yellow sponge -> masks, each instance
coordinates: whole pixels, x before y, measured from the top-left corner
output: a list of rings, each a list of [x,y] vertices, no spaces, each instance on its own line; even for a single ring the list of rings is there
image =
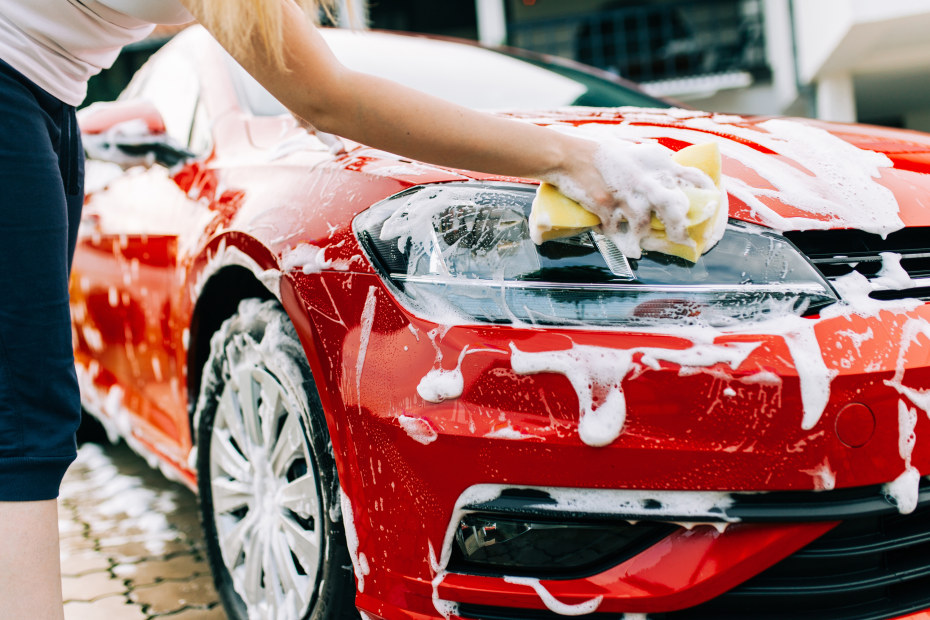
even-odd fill
[[[724,193],[720,190],[721,176],[721,160],[718,144],[706,143],[687,147],[673,154],[672,159],[679,164],[700,169],[712,179],[718,189],[712,190],[693,188],[683,189],[689,200],[686,229],[694,245],[685,245],[668,240],[663,223],[653,214],[651,220],[651,231],[642,244],[644,249],[666,253],[694,262],[717,241],[726,217],[727,206]],[[600,224],[600,218],[559,192],[554,186],[543,182],[539,187],[531,209],[529,221],[531,237],[537,244],[554,239],[580,234]]]
[[[644,242],[644,248],[680,257],[691,262],[696,262],[704,252],[714,245],[720,238],[715,233],[720,225],[725,222],[727,207],[725,196],[720,190],[721,178],[721,158],[717,143],[705,143],[687,147],[673,154],[672,159],[679,164],[700,169],[712,179],[717,189],[713,190],[690,188],[683,189],[689,200],[689,209],[686,216],[688,236],[695,242],[693,246],[676,243],[668,240],[663,223],[654,214],[651,221],[652,234]]]
[[[697,168],[706,173],[713,181],[716,186],[720,188],[721,178],[721,159],[718,144],[713,142],[687,146],[672,155],[672,159],[677,163],[681,165]]]
[[[532,240],[538,244],[558,238],[577,235],[601,223],[600,218],[560,192],[556,187],[548,183],[541,183],[538,189],[532,205],[529,220],[529,224]]]

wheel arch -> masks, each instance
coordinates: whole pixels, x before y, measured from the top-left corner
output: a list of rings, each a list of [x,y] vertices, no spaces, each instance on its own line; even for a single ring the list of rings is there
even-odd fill
[[[203,369],[211,350],[211,339],[225,321],[236,313],[240,302],[249,298],[265,300],[277,299],[286,314],[295,327],[313,377],[320,376],[321,369],[314,355],[307,355],[316,349],[316,331],[307,314],[301,306],[300,296],[290,279],[283,276],[274,281],[278,290],[272,291],[267,280],[260,278],[256,271],[240,264],[233,264],[223,267],[211,274],[202,287],[191,316],[188,339],[186,384],[188,396],[188,420],[193,445],[197,445],[195,412],[201,387]],[[331,408],[327,392],[317,389],[325,416],[329,421]]]
[[[210,354],[210,342],[213,335],[220,327],[224,321],[236,313],[240,302],[248,298],[258,298],[264,300],[274,299],[275,295],[258,278],[250,269],[237,265],[230,265],[215,272],[204,285],[191,317],[189,332],[189,342],[187,354],[187,371],[188,409],[192,440],[196,443],[193,415],[201,385],[203,368]]]
[[[199,266],[191,274],[191,293],[195,301],[190,320],[186,356],[186,375],[188,422],[192,444],[197,449],[196,408],[202,385],[203,368],[211,352],[211,339],[225,321],[236,313],[240,302],[251,297],[265,300],[276,299],[296,329],[312,376],[317,384],[317,392],[327,424],[327,432],[337,454],[336,459],[341,473],[347,465],[347,443],[333,420],[334,405],[327,390],[323,389],[325,373],[317,356],[319,336],[305,306],[299,288],[291,277],[280,272],[277,258],[268,248],[252,237],[237,232],[214,239],[194,263]]]

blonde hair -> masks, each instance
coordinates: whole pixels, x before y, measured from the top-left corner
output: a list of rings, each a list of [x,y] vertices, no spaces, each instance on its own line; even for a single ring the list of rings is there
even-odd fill
[[[283,67],[285,63],[282,32],[284,23],[284,4],[291,3],[298,6],[312,22],[318,24],[324,19],[336,24],[340,6],[346,6],[352,14],[352,0],[275,0],[196,0],[194,11],[199,21],[205,25],[235,58],[258,45],[276,66]]]

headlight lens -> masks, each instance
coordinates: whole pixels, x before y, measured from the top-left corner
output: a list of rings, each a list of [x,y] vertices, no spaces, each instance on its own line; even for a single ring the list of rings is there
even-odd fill
[[[834,291],[812,265],[785,238],[760,227],[731,221],[722,240],[695,263],[648,251],[639,260],[627,259],[609,239],[593,231],[536,246],[529,237],[527,220],[536,188],[517,184],[454,183],[410,188],[376,205],[356,218],[355,230],[370,259],[415,311],[441,323],[468,321],[557,325],[623,325],[680,322],[720,326],[784,313],[805,314],[838,301]]]

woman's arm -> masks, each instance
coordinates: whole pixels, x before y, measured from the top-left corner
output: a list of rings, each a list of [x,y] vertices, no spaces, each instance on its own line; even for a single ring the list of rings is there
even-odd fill
[[[429,163],[495,174],[531,178],[552,182],[589,205],[607,206],[612,200],[603,179],[593,165],[597,143],[527,123],[507,119],[463,107],[381,78],[349,70],[337,60],[317,30],[295,4],[284,0],[283,33],[284,66],[275,62],[260,43],[236,54],[236,60],[288,108],[320,130],[345,137],[370,146]],[[200,19],[200,0],[180,0]],[[223,38],[223,32],[213,32],[226,48],[236,48]]]

